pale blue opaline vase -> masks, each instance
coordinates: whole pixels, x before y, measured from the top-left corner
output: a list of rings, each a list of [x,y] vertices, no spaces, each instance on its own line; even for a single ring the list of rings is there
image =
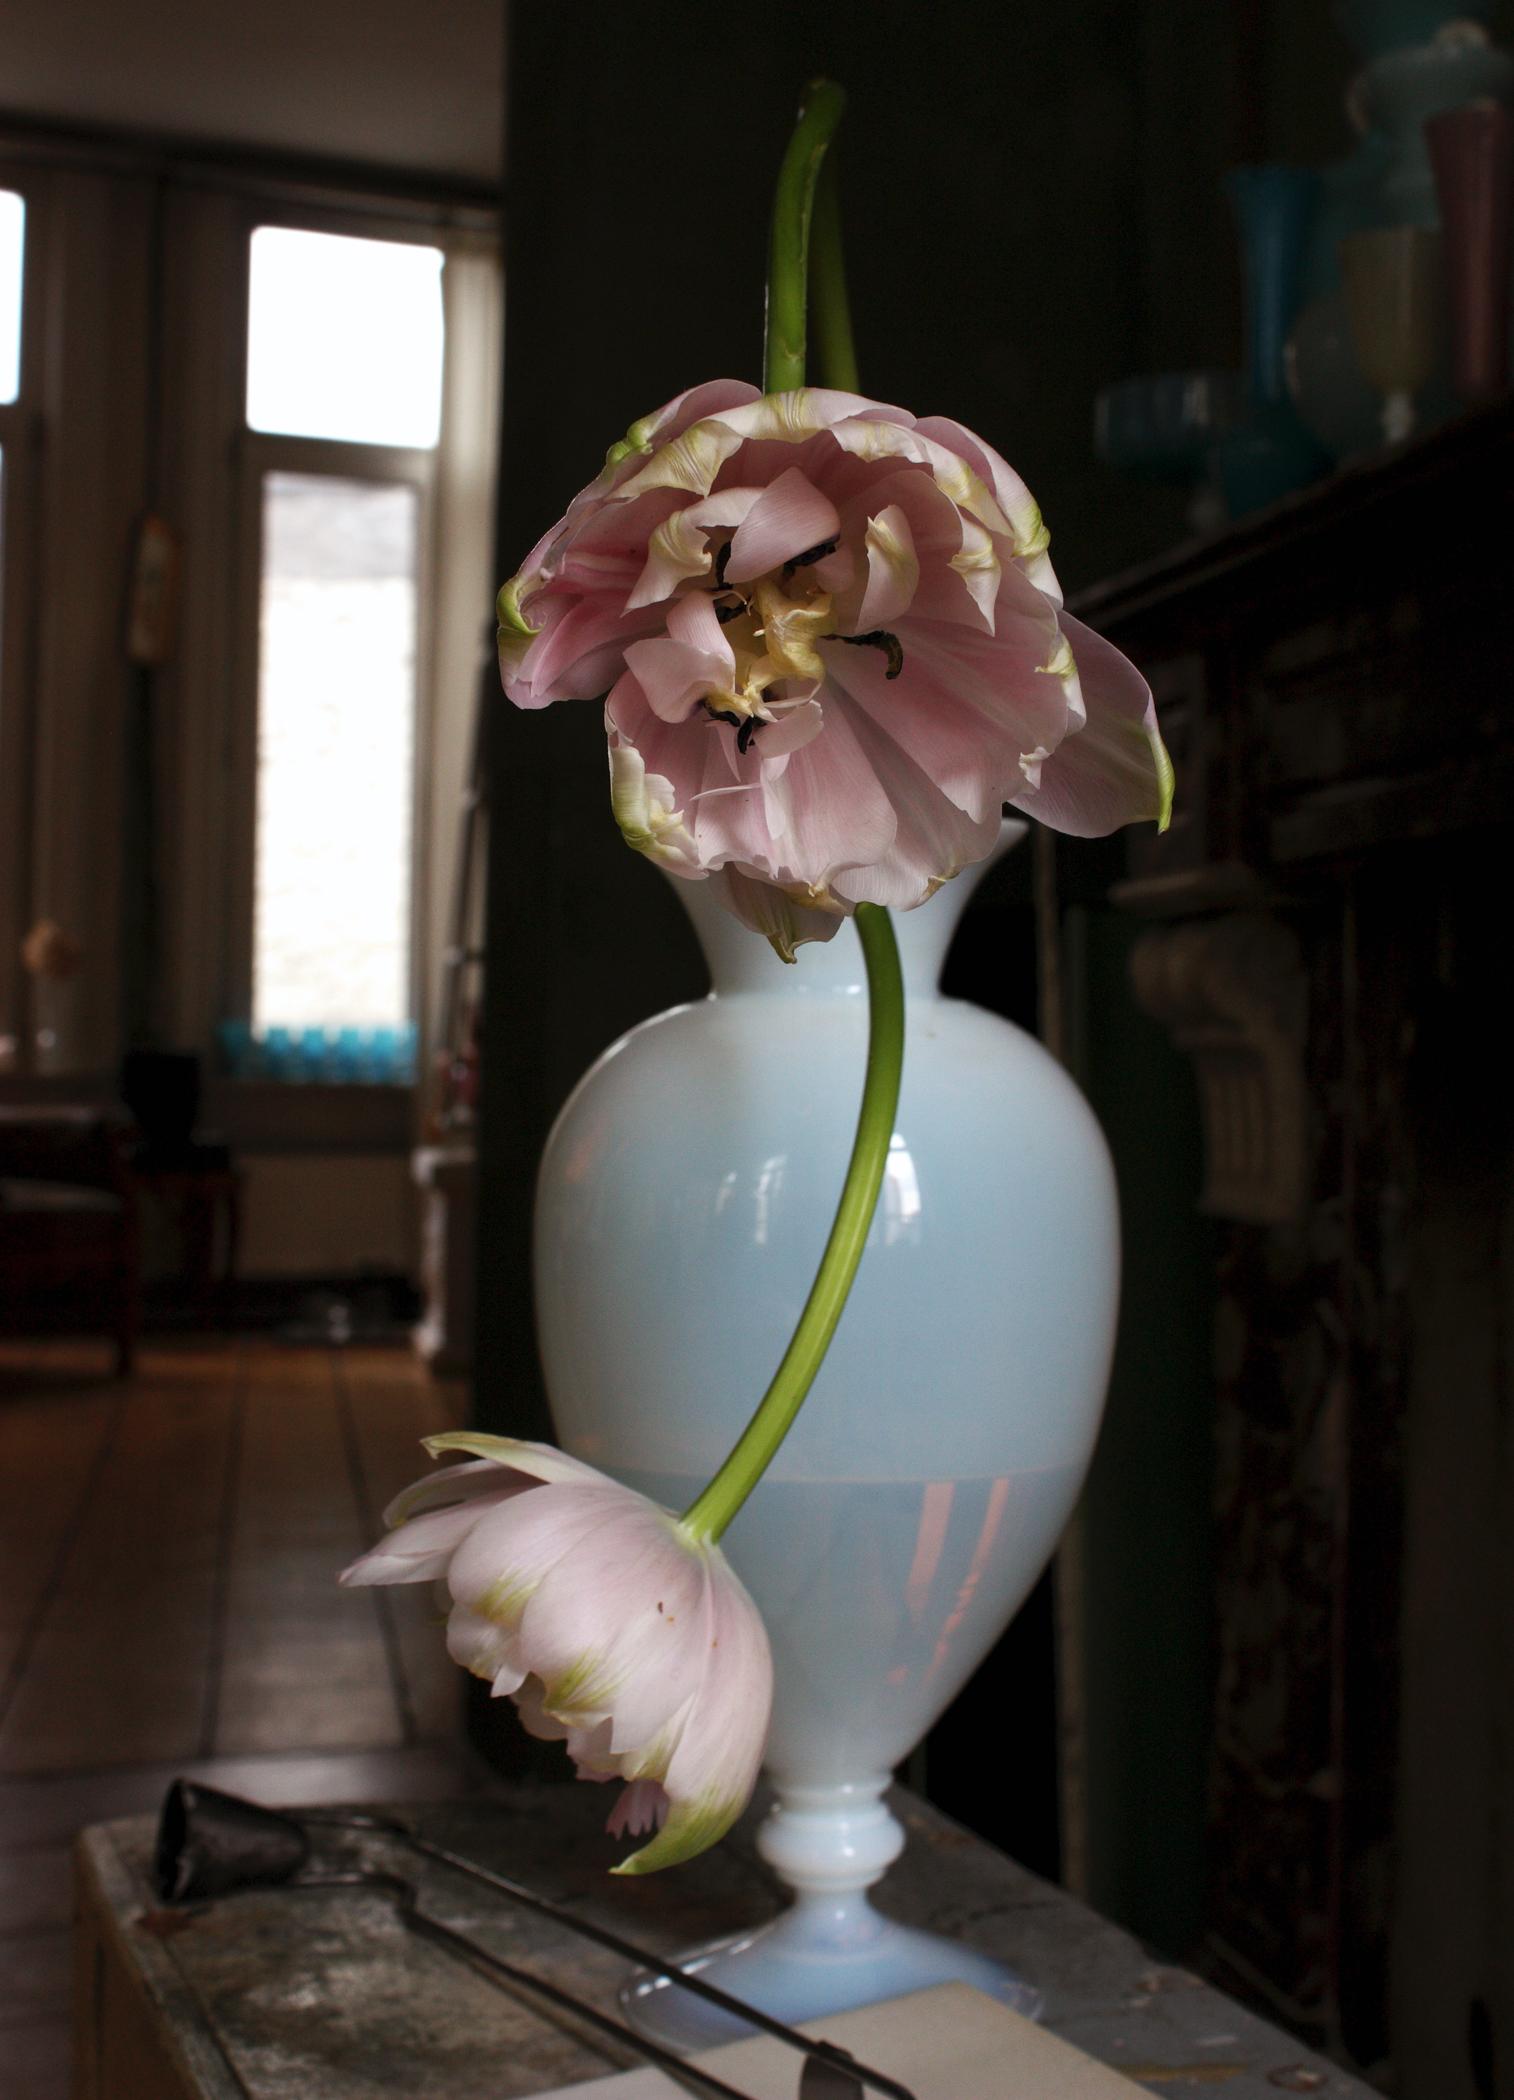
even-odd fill
[[[945,949],[980,868],[954,880],[918,911],[895,915],[909,1000],[903,1088],[885,1183],[853,1294],[803,1413],[723,1543],[762,1610],[774,1645],[777,1696],[766,1766],[778,1797],[758,1843],[796,1897],[774,1924],[698,1954],[711,1981],[795,2020],[961,1976],[1027,2009],[1035,1994],[971,1947],[894,1925],[865,1895],[901,1849],[904,1833],[881,1799],[889,1777],[995,1642],[1051,1555],[1081,1486],[1101,1416],[1117,1311],[1118,1229],[1112,1169],[1096,1120],[1062,1069],[1022,1030],[937,990]],[[547,1145],[539,1188],[535,1260],[539,1331],[556,1429],[564,1447],[674,1507],[685,1507],[724,1457],[776,1367],[811,1285],[844,1176],[864,1071],[868,998],[853,924],[785,967],[697,883],[676,882],[711,965],[712,995],[646,1022],[604,1053],[567,1103]],[[627,1999],[639,2023],[682,2045],[719,2037],[698,2001],[646,1980]]]

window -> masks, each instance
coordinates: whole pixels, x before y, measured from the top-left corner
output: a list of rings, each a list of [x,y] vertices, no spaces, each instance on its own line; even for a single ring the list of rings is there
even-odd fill
[[[487,206],[425,196],[319,193],[193,159],[133,165],[122,148],[94,167],[21,140],[0,161],[0,1072],[105,1074],[118,1058],[124,1033],[209,1053],[221,1042],[230,1074],[404,1081],[417,1025],[437,1012],[450,932],[447,906],[495,581],[490,541],[501,349],[497,220]],[[71,974],[23,967],[25,934],[51,919],[77,951]],[[156,576],[155,623],[124,623],[121,581]],[[309,1110],[278,1095],[251,1107],[263,1130],[303,1131]],[[373,1103],[325,1106],[339,1129],[364,1129]]]
[[[250,1013],[260,1068],[271,1076],[409,1076],[415,1018],[412,886],[416,738],[423,596],[435,450],[440,436],[443,368],[442,251],[427,245],[261,225],[251,234],[246,379],[248,506],[257,521],[256,767]]]
[[[20,389],[21,361],[21,326],[25,217],[24,199],[15,191],[0,189],[0,406],[15,403]]]

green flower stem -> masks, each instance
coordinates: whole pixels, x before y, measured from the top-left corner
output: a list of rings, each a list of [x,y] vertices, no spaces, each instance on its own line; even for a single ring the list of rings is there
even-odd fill
[[[855,1140],[834,1223],[811,1291],[789,1346],[751,1421],[713,1479],[684,1514],[682,1524],[692,1535],[717,1541],[752,1492],[792,1424],[816,1376],[840,1319],[859,1265],[880,1192],[894,1126],[903,1062],[905,1007],[897,945],[887,910],[861,903],[854,914],[866,966],[869,1000],[869,1036],[866,1072]]]
[[[833,82],[818,80],[810,84],[779,172],[771,227],[764,364],[764,390],[769,393],[794,390],[805,383],[806,343],[806,311],[811,220],[822,163],[845,108],[845,93]]]
[[[843,248],[836,151],[831,150],[822,161],[815,198],[809,264],[809,294],[815,322],[818,362],[824,385],[853,393],[861,391],[848,299]]]

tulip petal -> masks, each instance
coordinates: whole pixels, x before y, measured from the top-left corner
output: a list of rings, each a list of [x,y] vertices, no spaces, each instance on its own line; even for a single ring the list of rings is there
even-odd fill
[[[795,465],[762,490],[733,537],[724,575],[733,584],[754,580],[837,536],[840,520],[834,504]]]
[[[618,1754],[649,1744],[699,1686],[705,1665],[704,1628],[708,1582],[705,1558],[678,1532],[677,1521],[648,1502],[621,1496],[616,1509],[601,1514],[598,1528],[576,1544],[570,1561],[562,1559],[544,1573],[519,1622],[520,1651],[543,1686],[546,1709],[563,1719],[611,1718],[613,1750]]]
[[[613,1870],[620,1875],[649,1873],[695,1855],[722,1837],[750,1798],[765,1744],[772,1699],[772,1664],[766,1632],[754,1603],[718,1550],[712,1554],[707,1662],[704,1679],[682,1719],[666,1770],[658,1774],[671,1804],[658,1835]]]
[[[598,1483],[562,1482],[484,1510],[453,1552],[446,1577],[452,1600],[507,1631],[515,1633],[532,1598],[549,1571],[611,1517],[624,1492],[602,1477]],[[533,1667],[527,1657],[522,1666]]]
[[[992,446],[949,417],[922,418],[916,426],[919,433],[966,460],[992,491],[998,505],[1011,524],[1015,555],[1023,562],[1027,577],[1059,606],[1063,595],[1046,551],[1050,538],[1039,508],[1023,480]]]
[[[938,791],[976,823],[998,820],[1002,802],[1026,787],[1021,755],[1039,748],[1054,748],[1067,730],[1067,707],[1060,683],[1037,675],[1035,652],[1008,646],[964,628],[910,623],[904,633],[905,665],[898,680],[889,682],[881,655],[873,650],[826,648],[829,679],[900,750]]]
[[[909,608],[919,583],[920,567],[908,514],[900,504],[889,504],[868,521],[865,536],[868,570],[866,586],[856,620],[856,630],[861,632],[892,627]]]
[[[606,692],[621,669],[628,644],[661,631],[663,623],[659,609],[652,605],[627,614],[617,595],[594,593],[576,601],[542,598],[532,610],[543,609],[545,624],[530,639],[500,637],[500,661],[507,694],[516,705],[535,709],[559,700],[597,697]]]
[[[703,501],[678,507],[651,531],[646,543],[646,558],[627,603],[627,610],[667,599],[682,582],[709,574],[714,562],[707,543],[712,530],[739,527],[764,492],[757,488],[732,488],[717,492]]]
[[[930,773],[922,769],[873,717],[859,709],[851,721],[854,733],[896,815],[896,835],[886,858],[839,872],[834,879],[837,893],[851,903],[867,902],[905,911],[919,905],[963,868],[985,857],[1000,833],[1000,798],[994,796],[980,815],[970,814],[944,793]]]
[[[829,890],[835,870],[881,860],[893,843],[896,817],[842,709],[827,717],[826,733],[786,758],[783,773],[774,779],[775,767],[763,767],[765,819],[793,881],[816,890]],[[838,645],[826,644],[826,657],[838,652]]]
[[[462,1450],[541,1481],[589,1481],[603,1484],[607,1478],[600,1470],[551,1445],[467,1430],[435,1434],[422,1440],[423,1448],[434,1457],[446,1451]]]
[[[507,1490],[512,1476],[502,1470],[497,1461],[476,1458],[458,1465],[440,1468],[410,1485],[388,1504],[383,1513],[383,1522],[392,1530],[427,1509],[469,1501],[485,1494],[496,1494]],[[527,1485],[523,1475],[519,1477],[519,1486]]]
[[[455,1605],[449,1614],[446,1629],[446,1645],[451,1658],[470,1673],[488,1682],[496,1695],[508,1695],[523,1683],[525,1674],[513,1661],[514,1637],[512,1633],[462,1605]]]
[[[340,1573],[338,1580],[344,1586],[356,1587],[433,1580],[445,1575],[456,1548],[476,1523],[487,1498],[478,1498],[409,1519]],[[496,1500],[505,1500],[510,1494],[507,1477],[496,1470]]]
[[[796,900],[773,882],[730,863],[711,877],[728,908],[745,924],[766,937],[782,961],[792,964],[799,946],[816,941],[829,941],[843,922],[841,908],[830,911]]]
[[[1165,831],[1170,820],[1173,791],[1173,768],[1160,735],[1153,698],[1144,678],[1121,652],[1070,615],[1061,614],[1061,624],[1072,646],[1087,718],[1085,724],[1056,745],[1040,765],[1038,785],[1008,798],[1025,812],[1072,836],[1103,836],[1130,822],[1149,820]]]

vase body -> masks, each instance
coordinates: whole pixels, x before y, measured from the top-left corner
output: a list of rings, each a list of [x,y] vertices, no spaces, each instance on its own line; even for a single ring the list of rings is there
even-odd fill
[[[1363,100],[1371,124],[1389,138],[1388,160],[1381,179],[1381,225],[1415,225],[1433,230],[1440,224],[1440,211],[1425,129],[1426,122],[1440,113],[1482,100],[1507,104],[1514,96],[1514,59],[1489,42],[1485,31],[1472,22],[1459,21],[1446,25],[1433,39],[1421,45],[1391,50],[1372,60],[1363,71]]]
[[[1447,261],[1454,385],[1461,401],[1474,406],[1498,399],[1509,389],[1509,293],[1511,254],[1514,250],[1514,114],[1498,104],[1486,102],[1441,113],[1424,125],[1433,165]]]
[[[828,1949],[827,1981],[762,1979],[752,1961],[717,1980],[792,2019],[893,1993],[921,1979],[867,1957],[884,1923],[859,1894],[897,1854],[903,1835],[879,1799],[891,1772],[954,1695],[1034,1584],[1071,1512],[1096,1438],[1113,1344],[1119,1237],[1112,1170],[1093,1115],[1059,1066],[1023,1031],[936,990],[939,971],[971,874],[896,921],[909,1003],[904,1078],[887,1174],[855,1288],[804,1411],[723,1544],[762,1610],[773,1642],[777,1688],[767,1764],[779,1802],[759,1842],[800,1896],[788,1928],[791,1968]],[[564,1108],[544,1153],[537,1208],[536,1285],[540,1340],[557,1435],[565,1448],[673,1507],[685,1506],[719,1465],[773,1374],[812,1283],[845,1173],[864,1071],[868,1000],[853,923],[786,966],[693,883],[677,882],[711,964],[712,995],[643,1024],[601,1056]]]
[[[1218,452],[1220,477],[1230,515],[1238,518],[1318,478],[1328,462],[1287,395],[1285,349],[1300,300],[1306,251],[1320,184],[1314,171],[1268,164],[1233,169],[1227,179],[1242,247],[1249,415],[1221,441]]]

